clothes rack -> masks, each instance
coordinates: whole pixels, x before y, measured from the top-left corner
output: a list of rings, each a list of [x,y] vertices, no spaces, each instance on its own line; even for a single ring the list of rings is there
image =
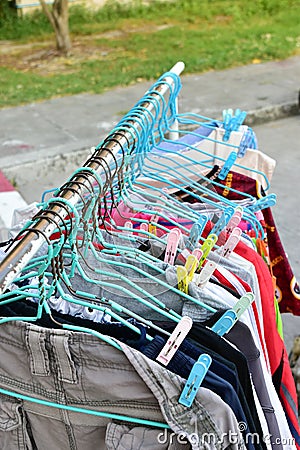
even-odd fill
[[[4,450],[11,450],[16,442],[25,448],[90,450],[94,448],[121,449],[152,448],[173,449],[300,450],[296,392],[280,329],[280,306],[291,305],[296,309],[297,303],[290,290],[291,269],[283,252],[281,263],[287,268],[274,280],[269,252],[281,250],[281,243],[269,236],[273,220],[271,209],[277,198],[268,192],[275,162],[257,149],[253,131],[242,124],[246,112],[224,111],[223,121],[178,111],[178,97],[184,63],[178,62],[154,84],[99,145],[92,149],[92,154],[48,200],[44,198],[37,213],[22,225],[0,261],[0,349],[3,362],[0,366],[0,420],[0,436]],[[284,298],[280,304],[274,297],[278,285]],[[263,172],[261,161],[271,170]]]

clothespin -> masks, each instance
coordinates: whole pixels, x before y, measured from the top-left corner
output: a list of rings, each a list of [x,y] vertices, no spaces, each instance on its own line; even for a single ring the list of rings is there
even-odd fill
[[[223,138],[223,141],[228,141],[231,131],[231,121],[233,113],[233,110],[231,109],[227,109],[229,110],[223,110],[223,127],[225,131]]]
[[[243,212],[243,207],[241,206],[237,206],[234,211],[234,213],[232,217],[230,219],[226,227],[226,229],[227,233],[231,233],[234,228],[238,226],[242,218]]]
[[[252,212],[256,212],[260,210],[274,206],[276,203],[276,198],[277,198],[276,194],[268,194],[268,195],[257,200],[255,204],[249,206],[248,209]]]
[[[227,109],[229,110],[223,110],[223,127],[225,131],[223,139],[223,141],[228,141],[230,137],[231,132],[234,131],[238,131],[244,120],[247,114],[245,111],[241,111],[240,109],[236,109],[234,115],[232,109]]]
[[[161,208],[157,208],[155,214],[151,216],[149,223],[149,233],[153,234],[153,235],[157,236],[157,228],[155,224],[158,220],[158,213],[163,209]]]
[[[185,266],[185,267],[187,271],[187,275],[188,283],[193,280],[194,275],[199,263],[199,261],[195,255],[189,255],[186,261]]]
[[[195,222],[190,231],[186,246],[191,252],[193,250],[199,241],[201,234],[201,228],[199,224]]]
[[[149,233],[150,233],[156,236],[157,234],[157,229],[156,225],[152,224],[154,223],[149,223]]]
[[[144,232],[148,232],[149,230],[148,231],[149,226],[148,228],[148,223],[144,222],[143,221],[140,225],[140,230]],[[145,237],[145,234],[144,233],[140,233],[141,236],[144,237]]]
[[[186,247],[185,249],[181,251],[180,255],[178,257],[178,261],[179,259],[182,263],[186,264],[187,259],[190,255],[194,255],[197,259],[199,263],[199,261],[203,253],[199,248],[194,249],[192,252],[188,249]]]
[[[174,228],[168,233],[167,240],[167,244],[165,253],[164,262],[173,265],[175,260],[178,247],[181,236],[181,232],[179,228]]]
[[[234,151],[230,153],[221,170],[218,176],[218,177],[220,180],[224,180],[228,174],[231,169],[237,158],[237,152],[234,152]]]
[[[234,131],[238,131],[240,127],[245,119],[247,114],[245,111],[241,111],[240,109],[236,109],[231,121],[231,130]]]
[[[132,235],[133,233],[133,225],[131,221],[126,221],[124,225],[124,227],[129,229],[130,230],[126,230],[123,232],[129,235]]]
[[[226,226],[234,214],[235,213],[235,209],[233,207],[229,206],[227,207],[226,207],[216,224],[214,226],[210,233],[210,234],[214,234],[218,236],[226,227]]]
[[[180,262],[185,263],[189,255],[194,252],[194,251],[199,243],[200,238],[207,223],[208,219],[205,215],[201,215],[197,222],[193,224],[192,228],[191,228],[188,239],[187,238],[186,248],[182,250],[179,256]],[[200,259],[200,256],[197,256],[198,260]]]
[[[207,354],[202,354],[195,363],[186,382],[183,390],[181,394],[179,399],[179,403],[187,407],[191,407],[192,404],[200,387],[205,376],[212,362],[212,358]]]
[[[217,262],[209,261],[207,261],[205,265],[202,269],[199,275],[197,273],[194,279],[195,283],[201,288],[204,288],[207,283],[213,274],[215,270],[217,267]]]
[[[197,245],[204,229],[208,219],[205,215],[201,215],[197,222],[192,226],[186,245],[188,249],[192,251]]]
[[[178,266],[176,267],[177,281],[178,289],[183,292],[187,294],[188,294],[188,274],[187,270],[185,266]]]
[[[188,294],[188,287],[189,283],[193,280],[194,275],[199,263],[199,261],[195,255],[190,254],[187,258],[186,261],[185,266],[177,266],[176,271],[177,275],[177,279],[178,289],[187,294]]]
[[[201,247],[202,255],[199,261],[198,269],[200,269],[202,267],[203,263],[206,259],[211,250],[214,246],[218,239],[218,236],[214,234],[209,234],[207,238],[204,242]]]
[[[200,259],[203,253],[201,249],[197,248],[198,249],[194,249],[192,253],[195,257],[196,255],[197,260],[200,261]]]
[[[229,237],[222,248],[221,249],[221,255],[226,258],[230,258],[229,257],[233,251],[240,240],[242,234],[242,230],[240,228],[236,227],[232,230],[232,231]]]
[[[191,318],[187,316],[183,316],[182,318],[175,328],[171,335],[168,339],[167,342],[155,360],[166,366],[167,366],[176,352],[179,347],[188,334],[193,324],[193,322]]]
[[[224,334],[228,333],[241,316],[251,304],[254,300],[254,294],[251,292],[246,294],[237,301],[233,308],[226,311],[219,320],[215,323],[211,329],[220,336],[224,336]]]
[[[254,132],[251,128],[247,126],[247,128],[245,125],[245,130],[239,146],[238,157],[241,158],[244,156],[248,148],[255,149],[257,149],[257,141],[256,136]]]

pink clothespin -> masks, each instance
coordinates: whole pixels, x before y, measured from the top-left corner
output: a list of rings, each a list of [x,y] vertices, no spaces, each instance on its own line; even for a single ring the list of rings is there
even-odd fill
[[[229,237],[221,250],[221,253],[223,257],[228,258],[231,254],[240,240],[242,232],[242,231],[239,227],[235,227],[232,231]]]
[[[176,352],[179,347],[188,334],[193,324],[193,322],[191,318],[187,316],[184,316],[177,325],[169,338],[168,338],[167,342],[155,360],[166,366],[167,366]]]
[[[148,232],[148,223],[144,222],[143,221],[140,225],[140,230],[144,232]],[[145,237],[145,233],[141,233],[139,234],[143,237]]]
[[[167,237],[167,244],[165,253],[164,262],[173,265],[175,260],[178,247],[181,236],[181,231],[177,228],[173,228],[169,233]]]
[[[133,233],[133,225],[131,221],[126,221],[124,225],[124,227],[130,229],[130,231],[126,230],[124,232],[125,234],[132,235]]]
[[[242,218],[243,212],[243,208],[240,206],[239,206],[235,208],[235,211],[233,215],[227,225],[226,229],[228,233],[231,233],[234,228],[238,226]]]
[[[197,248],[198,249],[194,249],[192,253],[198,260],[199,262],[203,254],[203,251],[202,250]]]
[[[161,209],[163,208],[157,207],[155,212],[156,213],[152,215],[149,222],[149,232],[152,234],[157,235],[157,226],[155,225],[158,221],[158,214],[163,210]]]

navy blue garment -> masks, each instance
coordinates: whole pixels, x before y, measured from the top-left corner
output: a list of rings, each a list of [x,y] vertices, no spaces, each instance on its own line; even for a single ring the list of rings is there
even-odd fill
[[[245,414],[238,397],[231,384],[210,370],[208,370],[207,374],[206,374],[202,383],[202,386],[212,391],[220,396],[224,402],[230,406],[238,421],[246,424],[247,428],[243,432],[245,437],[250,432]],[[182,345],[179,350],[178,349],[166,368],[185,379],[187,379],[196,361],[184,353],[183,354]],[[155,360],[167,341],[160,336],[156,335],[153,340],[144,347],[139,350],[150,359]],[[255,448],[252,442],[251,442],[246,444],[249,450],[255,450]]]
[[[218,353],[218,348],[210,346],[210,341],[206,340],[204,344],[201,342],[203,333],[201,335],[201,330],[192,333],[193,329],[199,324],[195,323],[188,336],[181,345],[180,350],[195,360],[197,360],[201,353],[208,353],[212,358],[212,362],[210,369],[214,371],[217,370],[217,374],[224,378],[223,374],[216,369],[215,361],[219,361],[226,367],[228,363],[230,367],[235,367],[235,375],[238,386],[236,390],[250,429],[252,433],[259,433],[260,438],[259,442],[255,442],[255,449],[266,449],[266,446],[263,440],[263,434],[254,401],[252,389],[249,372],[246,373],[248,379],[244,380],[240,379],[241,375],[239,366],[237,368],[238,361],[229,360],[230,355],[228,351],[228,359],[226,359],[227,353],[223,351],[222,354]],[[172,332],[175,326],[172,322],[163,321],[165,322],[154,322],[165,330]],[[244,389],[244,384],[248,389],[246,392]],[[250,385],[246,384],[249,379]],[[251,401],[251,395],[253,400],[253,404]],[[211,332],[213,336],[216,333]]]
[[[81,318],[51,310],[51,314],[54,320],[43,310],[41,317],[34,321],[35,324],[42,327],[57,329],[61,328],[61,324],[75,325],[80,327],[92,329],[102,334],[108,335],[121,341],[134,348],[138,349],[147,342],[146,335],[147,330],[146,330],[145,326],[139,323],[134,319],[127,320],[141,330],[141,334],[140,335],[135,331],[124,325],[119,322],[115,322],[102,324],[86,319]],[[0,316],[5,317],[16,317],[20,316],[31,317],[35,317],[37,313],[37,304],[28,300],[23,299],[4,305],[0,303]]]
[[[226,381],[231,384],[235,392],[239,393],[240,387],[236,369],[233,363],[231,368],[231,364],[227,366],[227,362],[217,354],[213,352],[209,351],[209,353],[212,358],[212,362],[210,368],[214,373],[222,378]],[[181,351],[189,356],[193,359],[197,360],[201,353],[208,353],[204,346],[191,344],[188,339],[185,339],[181,345]]]

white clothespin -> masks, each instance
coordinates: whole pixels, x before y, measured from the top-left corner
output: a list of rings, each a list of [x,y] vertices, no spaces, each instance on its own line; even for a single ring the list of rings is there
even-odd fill
[[[167,366],[176,352],[183,341],[186,337],[190,330],[193,324],[193,322],[191,318],[187,316],[184,316],[177,325],[169,338],[167,342],[155,360],[159,362],[165,366]]]
[[[200,273],[201,274],[196,274],[194,280],[197,285],[201,288],[204,288],[207,283],[213,274],[215,270],[217,267],[217,262],[209,261],[207,261],[205,265],[202,269]]]

